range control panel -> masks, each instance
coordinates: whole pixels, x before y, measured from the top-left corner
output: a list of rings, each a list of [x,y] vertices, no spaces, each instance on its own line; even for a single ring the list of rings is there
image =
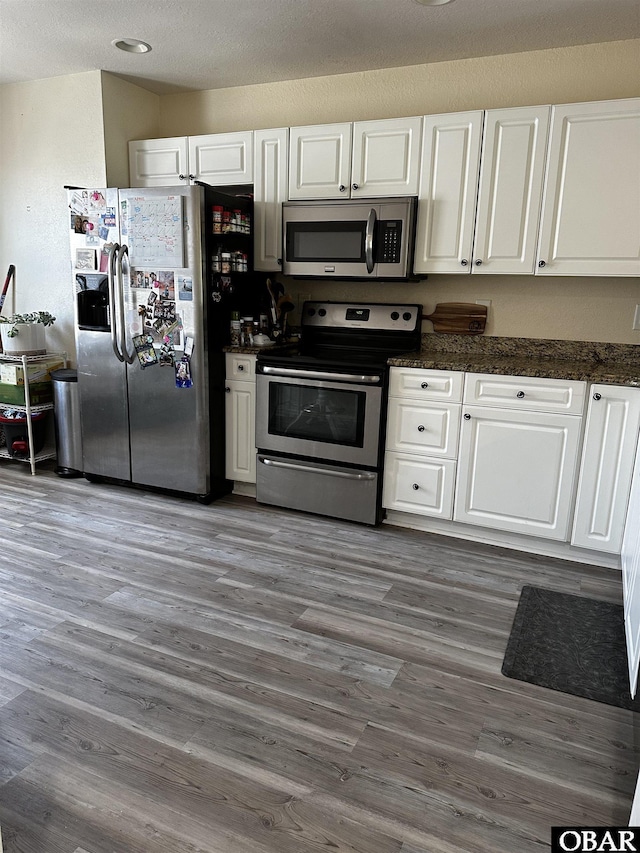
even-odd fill
[[[414,332],[420,325],[423,306],[415,304],[404,305],[400,304],[324,302],[304,302],[302,317],[302,327],[354,329],[372,331],[401,331]]]

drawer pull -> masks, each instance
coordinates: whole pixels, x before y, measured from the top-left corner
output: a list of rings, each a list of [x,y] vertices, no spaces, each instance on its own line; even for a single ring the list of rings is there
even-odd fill
[[[423,389],[427,389],[428,387],[428,383],[426,382],[422,382],[421,384],[421,388]]]
[[[593,399],[597,401],[601,400],[601,394],[596,392],[593,396]]]
[[[415,482],[412,486],[413,490],[417,490],[419,489],[419,485],[416,483]]]
[[[244,372],[245,367],[243,366],[245,365],[240,364],[237,368],[239,372]]]
[[[225,393],[230,393],[231,391],[230,387],[228,386],[226,386],[225,389]]]
[[[466,420],[470,420],[471,419],[471,415],[467,413],[467,414],[464,415],[464,419]]]
[[[516,397],[517,395],[517,398],[521,399],[525,397],[525,392],[523,391],[518,391]]]
[[[425,430],[425,426],[423,425],[419,425],[417,429],[418,429],[419,432],[424,432]]]

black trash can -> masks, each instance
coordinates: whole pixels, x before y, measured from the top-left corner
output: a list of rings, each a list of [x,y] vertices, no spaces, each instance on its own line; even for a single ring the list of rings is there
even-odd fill
[[[80,414],[77,379],[77,370],[68,368],[61,368],[51,372],[53,389],[57,462],[56,473],[62,477],[74,477],[81,476],[83,465]]]

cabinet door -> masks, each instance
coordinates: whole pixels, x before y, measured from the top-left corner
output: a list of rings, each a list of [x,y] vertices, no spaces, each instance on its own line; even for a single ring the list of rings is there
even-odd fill
[[[350,180],[352,125],[348,123],[290,128],[289,173],[289,199],[317,199],[350,197]]]
[[[227,380],[225,388],[226,392],[225,418],[226,444],[226,477],[231,480],[256,483],[255,415],[255,383],[232,380]]]
[[[183,137],[130,141],[129,146],[129,187],[142,187],[184,185],[189,182],[187,137]]]
[[[477,274],[510,273],[532,274],[535,269],[537,242],[546,150],[550,113],[550,106],[533,108],[521,108],[488,111],[485,116],[472,271]]]
[[[419,273],[470,272],[475,217],[483,115],[482,110],[464,113],[425,117],[424,122],[414,272]]]
[[[543,203],[537,273],[551,275],[640,276],[640,205],[638,201],[638,187],[640,183],[640,98],[625,100],[566,105],[553,107]]]
[[[353,145],[351,179],[351,197],[400,196],[417,195],[418,191],[422,117],[358,122],[353,124]]]
[[[621,553],[626,640],[631,694],[635,696],[640,660],[640,492],[640,441],[636,453]],[[639,794],[637,789],[633,808],[640,806]]]
[[[573,545],[611,553],[620,553],[640,421],[640,389],[603,385],[592,385],[582,455],[582,463],[578,488],[572,541]]]
[[[454,513],[455,520],[487,527],[565,541],[568,537],[569,524],[581,423],[581,417],[559,414],[494,409],[464,405]]]
[[[254,131],[254,269],[264,271],[280,271],[282,262],[282,204],[287,198],[288,128]]]
[[[392,452],[386,452],[385,459],[383,494],[383,504],[385,508],[448,519],[452,517],[453,498],[456,464],[454,460],[434,459]]]
[[[253,183],[253,131],[242,132],[218,134],[189,137],[189,160],[190,174],[192,178],[214,186],[249,184]]]

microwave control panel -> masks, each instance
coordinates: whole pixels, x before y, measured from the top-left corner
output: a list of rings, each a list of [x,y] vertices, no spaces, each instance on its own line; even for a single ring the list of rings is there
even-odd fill
[[[393,220],[381,220],[377,222],[376,263],[400,263],[401,258],[402,222],[401,218]]]

